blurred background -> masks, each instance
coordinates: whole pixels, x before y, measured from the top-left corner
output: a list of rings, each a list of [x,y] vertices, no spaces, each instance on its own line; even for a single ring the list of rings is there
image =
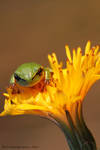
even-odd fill
[[[100,1],[98,0],[48,0],[10,0],[0,0],[0,71],[0,110],[1,111],[3,110],[4,98],[2,95],[9,83],[10,76],[13,72],[20,64],[33,61],[41,64],[45,66],[49,66],[48,62],[47,55],[53,52],[57,54],[59,61],[65,61],[65,44],[69,45],[71,49],[76,47],[80,45],[83,51],[87,40],[91,40],[92,46],[98,44],[100,45]],[[58,127],[49,121],[45,119],[34,116],[27,116],[9,116],[0,118],[0,145],[25,146],[30,146],[29,150],[31,150],[31,146],[37,146],[36,150],[66,150],[67,145],[63,134]],[[84,104],[84,116],[86,121],[96,140],[98,146],[100,147],[100,81],[98,81],[91,89],[85,99]]]

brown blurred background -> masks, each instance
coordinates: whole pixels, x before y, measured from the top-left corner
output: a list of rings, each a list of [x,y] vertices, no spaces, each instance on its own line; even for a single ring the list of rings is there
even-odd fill
[[[3,92],[9,83],[9,79],[14,70],[22,63],[29,62],[33,61],[41,64],[47,66],[48,62],[47,57],[48,53],[56,52],[59,59],[65,61],[65,44],[69,44],[70,48],[75,48],[80,45],[83,50],[87,40],[91,40],[92,45],[100,44],[100,0],[8,0],[0,0],[0,85],[1,93]],[[35,116],[29,116],[18,116],[14,117],[10,116],[0,118],[0,145],[25,146],[38,146],[37,150],[66,150],[66,142],[63,134],[58,127],[49,121]],[[84,101],[84,116],[89,128],[90,128],[94,135],[98,146],[100,146],[100,80],[92,87]],[[3,106],[4,100],[3,96],[0,96],[1,98],[0,107]],[[31,148],[26,149],[32,150]],[[1,107],[1,111],[3,110]]]

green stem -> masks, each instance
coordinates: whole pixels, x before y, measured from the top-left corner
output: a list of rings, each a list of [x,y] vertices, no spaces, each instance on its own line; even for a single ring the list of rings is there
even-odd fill
[[[78,118],[80,123],[80,131],[83,132],[84,138],[86,143],[85,146],[86,144],[90,146],[91,150],[97,150],[97,149],[94,137],[93,136],[89,129],[88,129],[83,117],[83,113],[82,104],[80,101],[77,106],[79,108],[75,110],[78,110],[79,115],[80,114],[79,116],[78,114],[76,115],[80,117]]]
[[[52,120],[55,124],[56,122],[56,124],[63,132],[65,136],[67,141],[70,148],[70,150],[80,150],[80,147],[78,142],[73,131],[69,126],[69,124],[68,126],[65,122],[54,116],[50,115],[51,119],[49,120]]]
[[[83,117],[82,105],[81,101],[72,105],[71,111],[66,110],[66,117],[67,123],[56,117],[51,115],[50,117],[54,119],[52,120],[51,118],[52,122],[54,120],[55,122],[60,128],[63,132],[65,136],[69,146],[70,150],[97,150],[95,141],[90,131],[87,127]]]

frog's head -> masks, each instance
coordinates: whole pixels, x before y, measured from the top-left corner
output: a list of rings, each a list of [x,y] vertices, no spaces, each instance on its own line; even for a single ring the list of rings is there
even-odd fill
[[[31,87],[35,85],[36,84],[41,81],[42,78],[43,80],[44,74],[44,69],[41,65],[34,63],[26,63],[24,64],[23,64],[17,68],[17,70],[15,71],[13,76],[15,80],[15,82],[21,86]]]

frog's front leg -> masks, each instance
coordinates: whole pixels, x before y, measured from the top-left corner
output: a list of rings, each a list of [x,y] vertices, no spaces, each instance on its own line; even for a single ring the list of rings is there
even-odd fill
[[[52,73],[53,75],[52,69],[48,68],[44,68],[45,76],[45,83],[48,84],[49,84],[50,81],[52,77]]]

